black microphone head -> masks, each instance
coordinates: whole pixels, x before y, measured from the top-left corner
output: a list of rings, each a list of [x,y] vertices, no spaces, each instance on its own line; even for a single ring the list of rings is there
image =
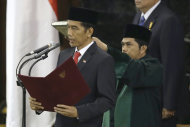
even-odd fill
[[[29,56],[33,54],[38,53],[52,46],[53,44],[54,43],[50,43],[42,47],[32,51],[29,53],[25,55],[28,56]]]
[[[60,43],[53,43],[52,46],[42,51],[32,58],[36,59],[40,57],[44,54],[46,54],[50,52],[50,51],[55,49],[56,48],[60,46]]]

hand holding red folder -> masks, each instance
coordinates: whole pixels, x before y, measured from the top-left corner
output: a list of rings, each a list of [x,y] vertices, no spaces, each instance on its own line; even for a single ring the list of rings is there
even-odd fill
[[[23,83],[23,84],[29,93],[31,97],[36,98],[38,102],[41,102],[43,107],[44,107],[44,110],[49,111],[54,111],[53,106],[54,108],[57,104],[74,105],[79,102],[82,98],[90,92],[90,90],[88,86],[84,80],[81,74],[73,60],[71,56],[69,59],[65,61],[62,65],[58,67],[52,72],[44,78],[40,77],[29,77],[27,76],[19,75],[19,77]]]

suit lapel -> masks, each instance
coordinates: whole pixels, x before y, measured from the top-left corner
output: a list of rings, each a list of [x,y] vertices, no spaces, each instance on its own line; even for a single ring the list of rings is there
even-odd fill
[[[133,24],[139,24],[139,21],[141,16],[141,12],[139,11],[138,11],[133,21]]]
[[[161,11],[159,11],[163,9],[161,8],[166,5],[162,2],[158,5],[157,9],[156,7],[155,9],[151,14],[147,20],[144,25],[146,28],[150,29],[150,26],[151,28],[151,30],[154,26],[154,24],[156,24],[158,17],[159,16]],[[152,22],[152,27],[150,25]]]
[[[71,48],[67,49],[64,49],[68,51],[62,51],[61,54],[60,59],[59,57],[58,62],[57,66],[58,66],[65,62],[69,57],[73,56],[73,54],[75,50],[75,48]]]
[[[156,22],[158,14],[159,14],[159,10],[158,12],[159,8],[159,6],[162,4],[158,5],[158,7],[154,10],[146,21],[144,25],[145,27],[151,30]],[[152,22],[152,27],[151,25]]]
[[[151,30],[154,26],[155,22],[156,24],[157,15],[154,15],[150,16],[147,20],[144,25],[147,29]]]
[[[75,50],[75,48],[71,48],[71,51],[70,49],[66,56],[66,59],[70,58],[68,57],[73,57]]]
[[[164,3],[162,1],[158,6],[151,14],[145,22],[144,25],[146,28],[151,29],[153,28],[155,23],[156,23],[158,15],[159,15],[160,10],[163,6]],[[133,22],[134,24],[138,24],[141,16],[141,12],[138,12]]]
[[[89,61],[92,57],[95,52],[96,52],[97,46],[95,42],[87,49],[87,50],[80,60],[78,64],[77,65],[79,70],[81,71],[84,67]]]

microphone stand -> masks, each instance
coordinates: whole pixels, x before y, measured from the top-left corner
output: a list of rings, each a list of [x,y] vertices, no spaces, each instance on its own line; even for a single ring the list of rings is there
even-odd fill
[[[19,79],[18,74],[21,74],[21,71],[24,66],[30,61],[34,59],[35,58],[30,58],[26,60],[20,65],[19,70],[17,75],[17,71],[16,70],[17,80],[17,85],[22,87],[23,95],[23,112],[22,123],[22,127],[26,127],[26,90],[21,80]],[[31,71],[35,64],[41,60],[43,60],[47,58],[49,56],[47,54],[49,53],[44,53],[46,54],[42,56],[32,64],[29,70],[28,76],[31,76]],[[20,60],[21,61],[26,55]],[[21,62],[19,62],[18,67],[20,63]]]
[[[28,76],[31,76],[31,71],[35,64],[41,60],[43,60],[47,58],[49,56],[47,54],[49,53],[45,53],[45,55],[44,56],[40,56],[42,57],[40,58],[33,63],[30,68],[28,74]]]
[[[22,123],[22,127],[26,127],[26,90],[21,80],[19,79],[18,74],[21,74],[21,71],[25,64],[26,65],[30,60],[31,62],[32,58],[30,58],[26,60],[20,65],[19,70],[17,75],[17,68],[16,70],[17,84],[17,85],[22,87],[23,93],[23,112]],[[26,55],[20,60],[21,61]],[[17,67],[19,66],[20,62],[19,63]]]
[[[27,54],[21,58],[21,60],[20,60],[18,65],[17,64],[16,72],[17,81],[16,81],[18,86],[21,86],[23,91],[23,114],[22,123],[22,127],[26,127],[26,90],[22,82],[19,78],[18,75],[19,73],[20,75],[21,73],[21,71],[24,66],[25,65],[30,61],[34,59],[36,59],[40,57],[40,59],[36,60],[31,66],[29,70],[28,76],[29,74],[29,76],[31,75],[31,71],[34,65],[41,60],[46,59],[48,57],[48,53],[52,50],[56,48],[61,44],[58,43],[56,44],[52,47],[48,49],[44,50],[46,51],[42,51],[38,54],[40,55],[37,55],[34,57],[28,59],[24,61],[21,65],[20,64],[20,63],[25,56],[27,56],[30,54]],[[19,68],[19,72],[17,69],[18,69],[18,66]],[[18,72],[18,74],[17,74],[17,70]],[[20,65],[20,68],[19,66]]]

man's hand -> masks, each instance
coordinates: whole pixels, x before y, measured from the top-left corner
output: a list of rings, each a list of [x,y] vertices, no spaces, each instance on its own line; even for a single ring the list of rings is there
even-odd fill
[[[30,106],[32,110],[37,110],[35,111],[39,110],[43,110],[44,108],[41,103],[36,101],[36,98],[29,97],[30,102]]]
[[[96,43],[98,47],[105,51],[109,50],[108,49],[107,45],[99,39],[96,37],[92,37],[92,38]]]
[[[164,107],[162,110],[162,119],[167,119],[173,117],[175,115],[175,111],[165,109]]]
[[[78,117],[78,113],[76,107],[74,106],[70,106],[58,104],[55,108],[54,106],[54,111],[58,113],[68,117],[77,118]]]

